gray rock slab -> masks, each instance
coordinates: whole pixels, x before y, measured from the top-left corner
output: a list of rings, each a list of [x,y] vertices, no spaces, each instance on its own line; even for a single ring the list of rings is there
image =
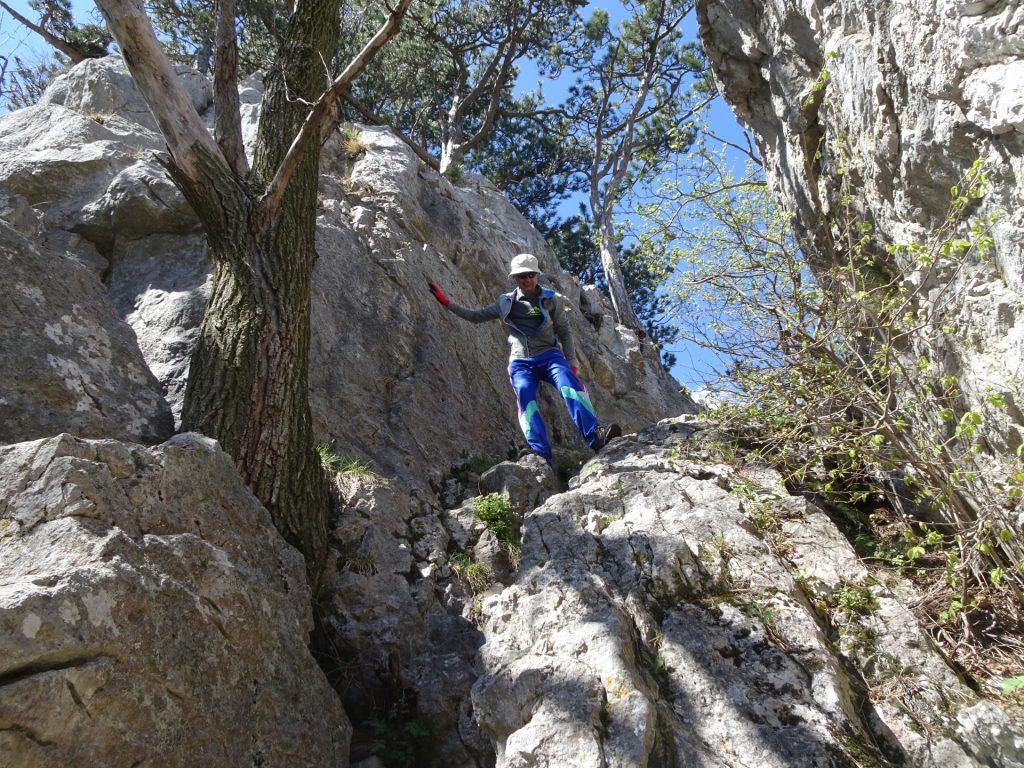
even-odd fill
[[[585,466],[568,492],[553,496],[525,517],[521,563],[515,584],[483,600],[485,642],[480,651],[481,677],[472,689],[473,710],[484,732],[494,742],[498,766],[807,766],[885,765],[946,766],[1018,765],[1012,751],[1024,745],[1024,731],[1006,712],[981,699],[962,683],[901,601],[887,589],[870,581],[845,540],[822,512],[785,493],[779,476],[757,467],[745,478],[741,468],[688,459],[690,426],[668,422],[617,442]],[[821,613],[828,592],[853,583],[870,590],[876,600],[871,615],[854,618]],[[773,518],[785,521],[782,530],[758,528],[749,507],[751,496],[734,490],[765,483],[756,498]],[[870,664],[888,653],[906,682],[894,698]]]
[[[113,441],[84,441],[66,435],[0,448],[0,680],[0,748],[7,766],[159,764],[163,766],[232,765],[346,765],[350,727],[339,702],[306,647],[313,620],[302,557],[277,534],[267,512],[245,487],[229,458],[209,439],[186,434],[154,449]]]
[[[85,437],[108,437],[152,443],[167,438],[174,428],[161,387],[139,351],[133,330],[117,316],[104,288],[92,271],[58,252],[47,251],[0,222],[0,261],[6,278],[0,284],[0,298],[5,309],[0,317],[0,442],[17,442],[69,431]]]

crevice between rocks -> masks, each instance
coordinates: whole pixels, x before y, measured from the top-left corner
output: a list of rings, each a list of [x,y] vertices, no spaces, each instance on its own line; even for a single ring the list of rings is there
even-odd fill
[[[61,653],[44,656],[23,664],[14,666],[0,674],[0,688],[10,686],[39,675],[81,667],[105,659],[114,659],[113,655],[107,651],[102,649],[76,653],[69,655]]]

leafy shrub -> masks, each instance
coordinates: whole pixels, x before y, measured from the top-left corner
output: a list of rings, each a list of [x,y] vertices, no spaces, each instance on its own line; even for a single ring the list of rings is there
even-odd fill
[[[509,499],[502,494],[495,493],[476,498],[473,503],[473,512],[496,537],[504,550],[514,557],[518,555],[520,548],[520,543],[517,535],[518,521]]]

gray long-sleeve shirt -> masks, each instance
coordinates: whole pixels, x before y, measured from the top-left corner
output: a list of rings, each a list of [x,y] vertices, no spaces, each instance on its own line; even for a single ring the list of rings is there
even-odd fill
[[[575,357],[574,342],[564,309],[565,297],[550,289],[541,288],[539,299],[536,306],[526,299],[519,289],[500,296],[493,304],[477,309],[467,308],[452,302],[446,307],[460,318],[476,323],[497,319],[503,321],[509,332],[510,360],[532,357],[560,347],[571,366]]]

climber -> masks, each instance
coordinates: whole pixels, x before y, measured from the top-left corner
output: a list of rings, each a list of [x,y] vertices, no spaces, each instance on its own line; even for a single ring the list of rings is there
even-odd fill
[[[610,440],[623,434],[617,423],[600,430],[594,409],[574,365],[574,343],[564,310],[565,297],[538,284],[539,266],[535,255],[522,252],[512,259],[509,276],[516,284],[516,289],[500,296],[493,304],[477,309],[470,309],[451,302],[436,284],[428,282],[431,292],[440,304],[461,318],[476,323],[499,319],[504,322],[509,331],[508,340],[511,347],[508,374],[518,400],[520,424],[529,447],[551,465],[552,451],[536,400],[537,389],[541,381],[548,381],[559,391],[571,417],[586,443],[597,452]]]

